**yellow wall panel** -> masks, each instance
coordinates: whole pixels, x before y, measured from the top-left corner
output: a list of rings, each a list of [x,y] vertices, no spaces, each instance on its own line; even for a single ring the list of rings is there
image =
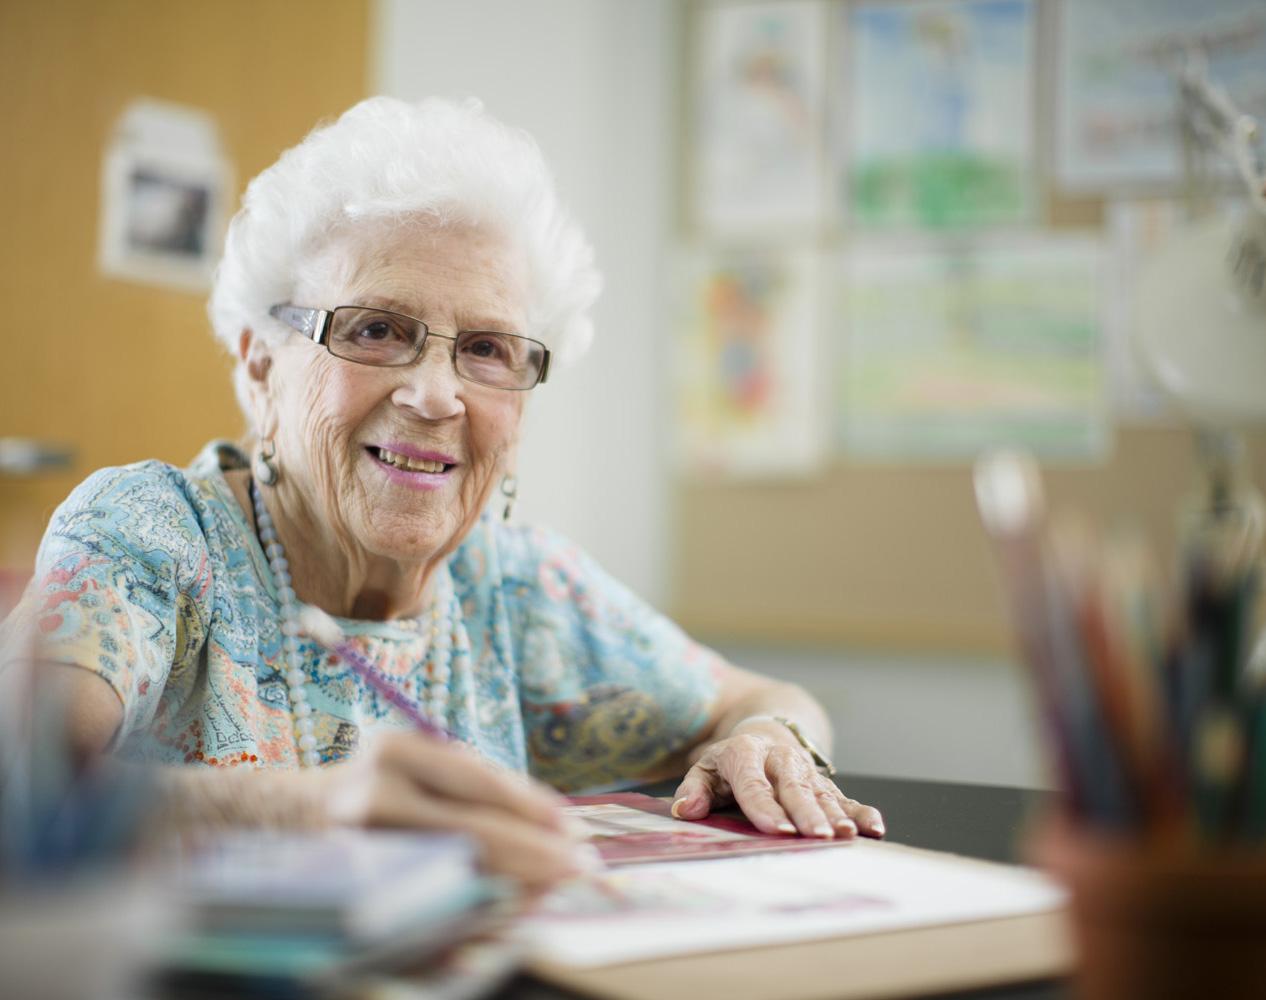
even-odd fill
[[[75,483],[95,468],[155,457],[183,465],[210,437],[239,435],[242,425],[229,381],[230,360],[211,336],[204,296],[104,278],[96,269],[101,161],[114,123],[129,102],[140,95],[195,106],[214,115],[239,188],[321,119],[336,115],[366,94],[369,0],[218,0],[208,3],[132,0],[0,0],[0,233],[0,436],[21,436],[73,446],[77,456],[70,472],[23,480],[0,477],[0,567],[27,567],[49,514]]]

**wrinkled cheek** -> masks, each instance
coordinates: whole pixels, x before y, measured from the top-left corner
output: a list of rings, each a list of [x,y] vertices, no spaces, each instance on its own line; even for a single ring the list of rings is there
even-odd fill
[[[339,507],[343,489],[350,486],[353,478],[353,470],[344,436],[338,423],[325,416],[313,414],[308,430],[309,452],[313,483],[327,511],[336,511]]]
[[[522,409],[522,402],[516,402],[512,409],[508,408],[504,416],[494,423],[485,441],[478,443],[479,460],[465,484],[463,500],[465,508],[465,522],[472,525],[502,477],[508,470],[508,462],[517,443]]]
[[[340,512],[345,492],[354,487],[354,459],[348,446],[350,436],[347,421],[336,404],[341,396],[340,387],[328,371],[317,370],[311,373],[301,400],[303,411],[301,422],[308,467],[308,477],[316,494],[312,499],[317,500],[331,516]]]

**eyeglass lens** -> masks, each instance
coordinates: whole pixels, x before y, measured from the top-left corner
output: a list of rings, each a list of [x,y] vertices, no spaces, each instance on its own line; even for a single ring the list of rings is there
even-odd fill
[[[347,360],[374,366],[400,366],[412,363],[422,349],[428,330],[421,322],[400,314],[361,307],[340,307],[333,310],[327,345],[331,353]],[[463,331],[456,335],[452,360],[459,377],[494,387],[517,389],[530,388],[538,381],[544,360],[544,347],[536,341],[516,335],[495,332]]]

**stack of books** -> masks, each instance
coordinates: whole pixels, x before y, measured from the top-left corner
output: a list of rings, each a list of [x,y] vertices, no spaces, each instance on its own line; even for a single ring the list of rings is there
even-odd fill
[[[172,883],[176,899],[188,917],[187,929],[173,936],[158,978],[162,986],[189,995],[305,996],[331,989],[367,972],[418,965],[482,927],[507,887],[477,872],[474,842],[457,835],[374,831],[336,830],[310,834],[234,833],[199,848],[181,862]]]

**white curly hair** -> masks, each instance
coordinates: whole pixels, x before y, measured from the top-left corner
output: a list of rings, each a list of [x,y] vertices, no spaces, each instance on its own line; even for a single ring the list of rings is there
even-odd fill
[[[603,284],[590,243],[559,202],[551,174],[535,141],[524,131],[508,127],[487,113],[479,100],[426,99],[415,103],[378,95],[358,103],[332,123],[319,126],[251,181],[227,232],[224,253],[216,272],[207,309],[216,335],[234,355],[243,329],[276,343],[293,332],[267,314],[272,305],[290,300],[303,268],[331,235],[351,223],[402,220],[419,217],[439,225],[468,222],[489,225],[516,241],[526,254],[529,278],[528,335],[541,339],[563,364],[583,355],[594,333],[589,312]],[[243,367],[240,361],[234,376],[239,398],[245,405]]]

